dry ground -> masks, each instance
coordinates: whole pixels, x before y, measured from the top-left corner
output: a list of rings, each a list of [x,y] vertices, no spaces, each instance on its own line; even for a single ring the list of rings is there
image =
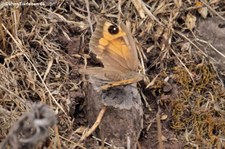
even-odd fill
[[[95,27],[98,18],[105,18],[115,23],[118,18],[130,22],[133,36],[143,56],[143,63],[151,83],[147,84],[140,82],[138,86],[143,97],[144,115],[144,127],[139,142],[142,149],[157,148],[159,144],[167,148],[225,148],[225,94],[223,84],[223,72],[219,71],[225,66],[214,65],[214,61],[209,58],[213,56],[208,52],[202,49],[206,46],[199,42],[206,39],[198,37],[198,23],[203,20],[217,17],[224,21],[225,5],[224,0],[139,0],[114,0],[110,1],[98,0],[77,0],[73,1],[67,0],[44,0],[44,6],[8,6],[4,5],[7,1],[2,0],[0,4],[0,105],[0,141],[6,137],[10,128],[24,112],[29,111],[31,106],[35,103],[40,102],[48,104],[52,109],[57,111],[57,124],[50,131],[50,137],[41,144],[37,148],[83,148],[98,148],[99,144],[98,139],[92,136],[83,142],[79,142],[82,133],[88,125],[85,115],[85,96],[82,88],[83,80],[77,70],[85,65],[92,66],[102,65],[89,50],[88,44],[92,31]],[[223,33],[219,32],[221,39],[225,38]],[[224,23],[215,27],[224,28]],[[211,34],[214,30],[204,32]],[[224,59],[225,52],[221,52]],[[11,3],[19,3],[15,0]],[[217,57],[213,57],[217,62]],[[161,125],[162,129],[158,129]]]

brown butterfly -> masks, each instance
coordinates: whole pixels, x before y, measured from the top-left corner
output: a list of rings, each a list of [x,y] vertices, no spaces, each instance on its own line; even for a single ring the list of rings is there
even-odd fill
[[[101,90],[105,90],[111,87],[116,86],[125,85],[135,83],[143,79],[144,74],[140,74],[139,67],[140,69],[140,60],[139,62],[136,46],[133,38],[132,37],[130,32],[124,23],[120,23],[120,25],[116,25],[109,22],[105,20],[100,20],[98,23],[96,28],[91,38],[89,46],[91,51],[96,54],[98,59],[103,63],[104,67],[94,67],[80,70],[80,73],[89,75],[95,78],[99,81],[104,83],[104,85],[100,87]]]

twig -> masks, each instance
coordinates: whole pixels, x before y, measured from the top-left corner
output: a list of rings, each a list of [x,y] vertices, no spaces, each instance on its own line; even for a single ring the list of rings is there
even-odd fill
[[[165,148],[163,147],[162,132],[162,128],[161,124],[160,115],[161,111],[159,105],[158,107],[158,111],[156,115],[157,129],[157,133],[158,137],[159,147],[157,148],[161,149]]]
[[[81,145],[82,144],[76,143],[62,136],[59,136],[61,139],[66,141],[74,145],[74,149],[76,147],[80,147],[82,149],[87,149]]]
[[[59,136],[61,135],[59,135],[58,126],[56,124],[54,127],[55,135],[56,133],[55,138],[57,143],[55,144],[57,144],[57,148],[60,149],[62,149],[61,145],[61,141]]]
[[[92,126],[87,132],[83,134],[79,142],[81,142],[92,134],[96,129],[99,125],[103,117],[106,110],[106,106],[103,106],[100,112],[99,113],[99,114],[95,122]]]
[[[4,87],[0,84],[0,87],[1,89],[6,91],[17,98],[18,99],[19,99],[21,103],[22,101],[22,103],[30,108],[32,106],[29,104],[26,103],[28,102],[25,102],[23,98],[20,97],[13,92]]]
[[[157,19],[152,13],[151,10],[150,12],[148,8],[147,8],[145,3],[144,2],[140,3],[142,4],[142,7],[145,12],[153,19],[151,20],[154,20],[162,26],[164,26],[164,24]]]
[[[206,0],[200,0],[204,5],[214,13],[223,20],[225,21],[225,18],[222,16],[217,12],[210,6],[204,1]]]
[[[210,43],[204,40],[198,39],[195,40],[208,44],[214,51],[215,51],[221,56],[224,58],[225,58],[225,55],[216,48]]]
[[[195,83],[194,79],[193,78],[192,74],[188,69],[186,66],[178,56],[172,48],[169,49],[172,51],[172,52],[180,62],[185,69],[188,73],[193,82]]]
[[[208,56],[205,52],[200,49],[202,48],[200,48],[187,37],[182,33],[178,31],[175,30],[175,33],[179,35],[188,41],[197,49],[206,57],[208,57]]]
[[[91,22],[90,13],[89,4],[89,0],[85,0],[86,6],[87,11],[88,15],[87,17],[88,21],[91,31],[92,35],[93,33],[93,27]]]
[[[52,94],[45,83],[37,69],[34,65],[33,63],[29,58],[24,51],[22,47],[22,44],[13,37],[13,36],[9,31],[4,25],[5,24],[1,24],[3,28],[4,28],[7,33],[12,39],[20,50],[21,51],[25,53],[23,54],[32,66],[35,71],[40,79],[45,88],[49,94],[50,96],[58,107],[65,113],[63,114],[67,114],[60,104],[58,102],[53,96]]]

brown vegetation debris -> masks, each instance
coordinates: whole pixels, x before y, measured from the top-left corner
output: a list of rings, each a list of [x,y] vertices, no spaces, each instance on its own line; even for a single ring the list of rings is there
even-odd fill
[[[87,81],[78,73],[78,69],[88,66],[101,66],[101,64],[89,49],[89,40],[99,18],[104,18],[115,23],[119,20],[129,24],[132,35],[143,58],[142,62],[146,69],[146,74],[151,82],[147,85],[142,82],[138,85],[143,98],[144,118],[144,128],[139,139],[139,147],[145,149],[158,148],[159,144],[167,148],[225,148],[225,108],[224,79],[221,74],[225,66],[217,64],[217,70],[213,66],[217,59],[213,56],[215,51],[224,52],[216,49],[224,44],[211,46],[213,40],[197,36],[199,31],[206,38],[206,33],[217,33],[207,28],[198,26],[200,21],[217,17],[222,21],[224,20],[225,1],[221,0],[208,1],[204,0],[136,0],[78,0],[74,1],[66,0],[57,1],[47,0],[40,4],[41,0],[23,0],[23,5],[17,0],[1,0],[0,5],[0,132],[0,142],[7,138],[8,131],[11,137],[23,121],[19,121],[17,127],[10,131],[10,126],[25,112],[29,111],[33,104],[39,102],[45,104],[58,113],[58,123],[44,147],[49,148],[90,148],[109,147],[110,143],[92,136],[84,138],[84,142],[78,142],[87,127],[87,114],[85,95],[83,87]],[[158,143],[156,115],[160,106],[159,118],[162,113],[168,115],[167,119],[159,121],[161,129],[159,134],[163,136]],[[218,31],[224,30],[224,22],[215,26]],[[205,44],[213,48],[213,54],[208,54],[207,49],[210,51]],[[215,35],[216,42],[219,34],[224,38],[224,31]],[[35,3],[38,5],[26,5],[29,3]],[[30,118],[29,114],[22,118]],[[31,141],[32,145],[38,143]],[[223,54],[221,62],[224,62]]]

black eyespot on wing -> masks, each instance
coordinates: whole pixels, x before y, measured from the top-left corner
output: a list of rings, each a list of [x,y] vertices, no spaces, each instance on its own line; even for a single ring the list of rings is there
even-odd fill
[[[108,29],[108,32],[111,34],[115,35],[115,34],[119,33],[119,29],[118,26],[114,25],[110,25]]]

